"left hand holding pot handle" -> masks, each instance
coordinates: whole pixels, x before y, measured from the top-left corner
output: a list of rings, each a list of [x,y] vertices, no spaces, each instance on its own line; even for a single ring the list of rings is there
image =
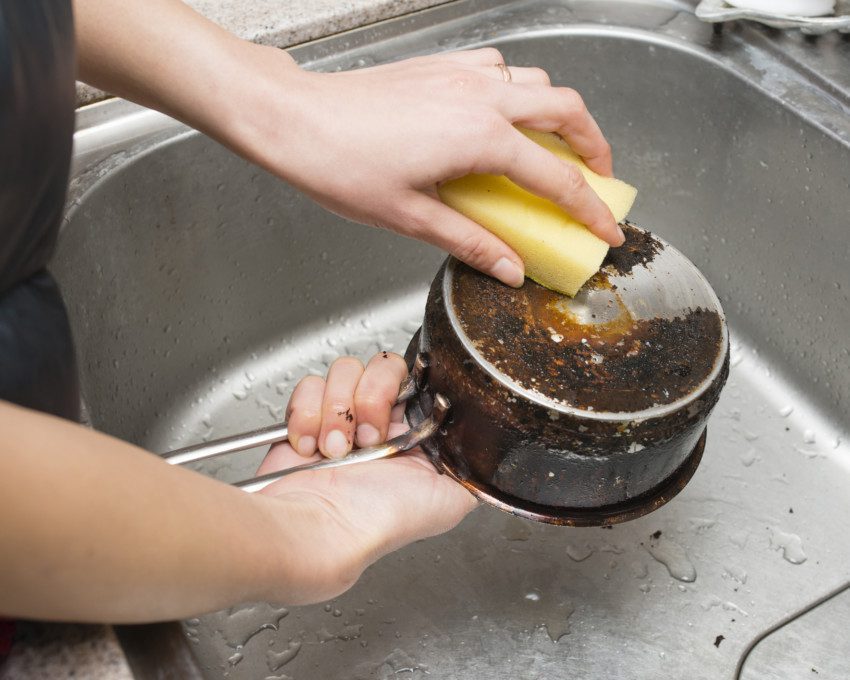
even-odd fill
[[[339,468],[300,472],[269,485],[261,493],[286,501],[286,514],[281,513],[280,521],[289,524],[289,531],[304,529],[294,549],[299,550],[300,560],[307,567],[301,582],[303,603],[332,598],[352,586],[365,568],[384,555],[414,541],[448,531],[478,504],[473,496],[448,476],[439,474],[421,450],[415,449],[400,456]],[[337,358],[325,378],[306,376],[296,387],[287,409],[290,442],[273,446],[258,470],[260,475],[322,457],[344,455],[355,445],[369,446],[404,432],[403,406],[394,406],[401,382],[408,373],[403,359],[395,353],[379,352],[365,366],[354,357]],[[300,517],[293,516],[293,507],[300,507]],[[338,438],[346,443],[337,450]]]

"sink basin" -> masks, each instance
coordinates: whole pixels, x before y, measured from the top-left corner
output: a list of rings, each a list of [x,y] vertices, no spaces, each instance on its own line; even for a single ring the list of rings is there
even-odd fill
[[[731,377],[710,423],[703,462],[687,489],[650,516],[612,528],[570,529],[530,523],[481,507],[450,534],[413,545],[381,560],[348,592],[330,603],[286,609],[270,603],[248,603],[184,622],[118,628],[132,667],[139,678],[485,678],[786,678],[785,661],[850,677],[846,606],[811,607],[850,579],[850,452],[847,414],[850,403],[850,274],[847,229],[850,212],[850,95],[795,58],[770,49],[770,35],[742,25],[717,33],[693,17],[691,6],[669,2],[491,2],[467,0],[296,48],[292,54],[308,67],[333,71],[436,50],[497,44],[510,64],[536,64],[582,93],[613,146],[618,175],[641,188],[631,218],[685,251],[710,280],[727,311],[732,335]],[[117,100],[81,111],[68,218],[53,267],[66,295],[80,355],[85,404],[93,426],[159,452],[279,421],[294,383],[306,373],[323,373],[335,357],[346,352],[366,358],[379,349],[403,350],[421,319],[427,287],[444,255],[425,245],[343,221],[211,141],[164,117]],[[771,634],[745,659],[747,649],[778,623],[806,611],[807,620],[776,641],[793,640],[796,654],[764,657]],[[264,452],[253,450],[199,469],[227,482],[250,475]],[[850,43],[830,44],[834,59],[850,61]]]

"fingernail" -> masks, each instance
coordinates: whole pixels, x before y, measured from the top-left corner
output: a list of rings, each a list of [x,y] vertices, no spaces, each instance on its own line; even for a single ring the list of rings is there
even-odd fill
[[[522,268],[514,262],[505,257],[501,257],[496,263],[492,271],[493,275],[502,282],[513,287],[519,287],[523,285],[524,279],[524,272]]]
[[[346,455],[349,450],[349,445],[346,436],[340,430],[332,430],[327,436],[325,442],[325,454],[331,458],[340,458]]]
[[[359,445],[365,447],[375,445],[379,443],[380,435],[379,431],[373,426],[367,423],[363,423],[357,426],[356,437]]]
[[[617,246],[622,246],[625,241],[625,235],[622,229],[618,223],[617,227],[617,231],[619,235],[620,239],[618,243],[617,242]]]
[[[298,453],[303,456],[311,456],[315,453],[316,447],[316,439],[311,436],[304,436],[299,439],[297,449]]]

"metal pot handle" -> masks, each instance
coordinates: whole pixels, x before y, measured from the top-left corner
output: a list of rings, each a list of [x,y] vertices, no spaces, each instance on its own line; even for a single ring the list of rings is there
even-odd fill
[[[295,472],[337,467],[389,457],[413,448],[432,435],[441,425],[450,407],[450,401],[438,393],[435,397],[431,415],[414,428],[380,445],[357,450],[340,459],[326,459],[293,467],[237,482],[232,485],[249,492],[258,491],[276,480]],[[201,460],[205,460],[260,446],[288,441],[288,426],[283,423],[236,435],[179,449],[163,454],[162,458],[172,465],[184,465]],[[416,358],[411,372],[401,385],[396,403],[402,403],[418,392],[424,380],[427,362],[424,356],[420,354]]]

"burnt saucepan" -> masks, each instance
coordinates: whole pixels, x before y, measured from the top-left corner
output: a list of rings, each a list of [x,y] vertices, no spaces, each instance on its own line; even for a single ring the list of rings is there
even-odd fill
[[[729,339],[722,307],[707,281],[685,255],[652,234],[626,223],[626,244],[610,251],[601,270],[571,299],[529,281],[514,290],[449,257],[431,285],[422,326],[405,353],[412,374],[400,392],[412,430],[380,446],[356,451],[341,460],[325,460],[238,483],[245,490],[255,490],[295,470],[337,466],[384,457],[421,445],[438,470],[451,475],[480,499],[519,516],[550,523],[577,526],[606,525],[638,517],[664,504],[684,487],[697,468],[704,450],[706,423],[728,375]],[[165,454],[167,460],[179,464],[286,439],[285,424]]]

